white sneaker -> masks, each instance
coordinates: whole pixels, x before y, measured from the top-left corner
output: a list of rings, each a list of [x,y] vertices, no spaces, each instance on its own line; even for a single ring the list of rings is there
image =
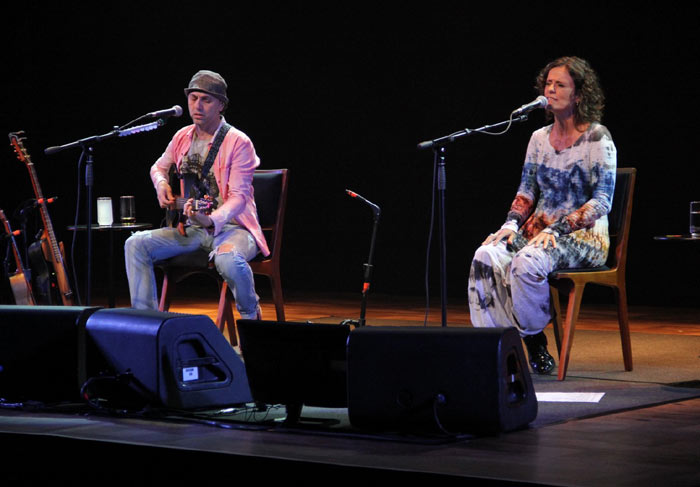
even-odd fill
[[[258,305],[256,309],[256,312],[251,314],[245,314],[241,313],[241,319],[252,320],[262,320],[262,312],[260,306]]]

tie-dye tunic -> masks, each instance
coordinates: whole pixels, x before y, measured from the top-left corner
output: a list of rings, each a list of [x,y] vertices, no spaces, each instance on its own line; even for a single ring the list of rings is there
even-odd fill
[[[572,146],[560,151],[555,150],[548,140],[553,126],[544,127],[534,132],[529,143],[519,189],[510,209],[505,227],[518,231],[512,245],[506,245],[505,240],[495,244],[483,245],[476,251],[469,274],[468,293],[471,321],[474,326],[493,327],[517,327],[523,335],[532,335],[542,330],[551,321],[547,275],[556,269],[601,266],[606,262],[609,244],[607,215],[611,207],[616,174],[616,149],[608,130],[600,124],[592,124]],[[528,241],[543,230],[555,234],[557,248],[527,245]]]
[[[542,128],[534,132],[529,143],[519,189],[508,214],[508,221],[515,221],[520,228],[519,233],[529,240],[546,228],[560,235],[571,234],[578,241],[590,247],[591,260],[602,263],[606,260],[609,244],[607,215],[611,207],[615,181],[616,165],[616,149],[609,132],[605,126],[592,123],[588,130],[571,146],[561,151],[554,150],[549,141],[553,125]]]

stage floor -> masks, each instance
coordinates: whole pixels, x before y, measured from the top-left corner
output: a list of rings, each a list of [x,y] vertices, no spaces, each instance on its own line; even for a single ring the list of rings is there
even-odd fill
[[[285,312],[287,321],[331,322],[335,319],[358,319],[360,314],[361,295],[321,293],[299,293],[285,292]],[[629,306],[631,332],[700,336],[700,307],[685,307],[669,308],[650,306]],[[369,294],[366,316],[367,325],[415,324],[420,325],[425,321],[425,298],[383,294]],[[588,303],[585,295],[576,330],[582,330],[619,331],[615,306],[611,304]],[[204,314],[215,320],[218,297],[214,286],[210,297],[204,298],[200,289],[198,298],[188,295],[189,290],[182,286],[176,290],[171,307],[171,311],[193,314]],[[447,326],[471,326],[466,299],[449,298],[447,308]],[[439,299],[432,298],[427,321],[427,326],[441,326],[441,311]],[[261,294],[261,306],[264,320],[275,320],[275,309],[270,297]],[[128,296],[122,295],[116,298],[116,306],[129,306]],[[93,304],[106,306],[107,300],[98,294]]]
[[[0,410],[0,439],[3,445],[4,468],[13,480],[31,485],[35,479],[82,478],[80,473],[101,474],[103,479],[202,480],[228,478],[232,481],[289,482],[316,485],[350,481],[438,480],[442,484],[477,479],[487,485],[700,485],[700,397],[549,424],[489,437],[459,439],[455,441],[400,441],[291,429],[268,429],[220,427],[189,421],[36,411]],[[700,314],[697,309],[631,308],[631,329],[650,343],[648,355],[658,370],[666,368],[664,350],[655,351],[654,343],[663,343],[666,338],[687,335],[690,343],[700,335]],[[359,316],[359,296],[289,296],[286,302],[287,321],[329,322]],[[368,325],[422,325],[424,317],[424,303],[419,299],[373,295],[367,314]],[[594,331],[619,347],[615,311],[611,306],[584,306],[578,329]],[[173,311],[214,316],[216,300],[184,299],[174,302]],[[461,303],[448,307],[449,326],[468,326],[468,312]],[[700,348],[686,365],[683,381],[693,384],[700,380],[700,366],[694,377],[693,360],[700,359]],[[264,318],[274,320],[274,308],[269,300],[262,300]],[[439,326],[439,307],[433,306],[428,325]],[[25,469],[19,466],[25,458],[38,468]],[[675,380],[668,376],[659,387]],[[635,377],[636,385],[645,378]],[[585,361],[585,354],[576,360]]]

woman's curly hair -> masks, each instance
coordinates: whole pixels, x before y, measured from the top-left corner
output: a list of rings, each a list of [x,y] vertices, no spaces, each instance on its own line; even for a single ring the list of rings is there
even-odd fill
[[[581,98],[575,108],[574,119],[576,125],[601,121],[605,102],[605,98],[596,73],[585,59],[574,57],[561,57],[549,63],[541,70],[536,79],[535,89],[539,95],[544,94],[545,85],[549,71],[556,67],[565,66],[574,82],[575,94]],[[547,117],[551,118],[552,114],[547,111]]]

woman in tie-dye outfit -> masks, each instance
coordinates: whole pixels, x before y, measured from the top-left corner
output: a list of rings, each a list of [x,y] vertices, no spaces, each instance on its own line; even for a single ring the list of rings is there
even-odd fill
[[[616,173],[616,150],[608,129],[600,124],[604,99],[596,74],[585,60],[574,57],[564,57],[549,63],[537,77],[536,89],[548,99],[547,112],[553,123],[534,132],[528,146],[520,184],[504,225],[494,234],[489,235],[476,252],[470,269],[468,291],[471,322],[478,327],[517,327],[524,339],[532,368],[537,373],[550,373],[554,367],[554,360],[548,352],[546,338],[542,330],[551,320],[548,274],[557,269],[595,267],[605,265],[609,244],[607,215],[611,207]]]

